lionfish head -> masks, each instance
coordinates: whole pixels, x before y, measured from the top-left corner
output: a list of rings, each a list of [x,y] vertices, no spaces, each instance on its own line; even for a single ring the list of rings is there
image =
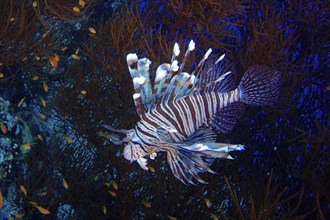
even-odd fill
[[[124,143],[128,143],[124,148],[123,152],[124,158],[130,161],[131,162],[138,160],[138,159],[143,157],[147,154],[143,151],[142,147],[142,143],[141,139],[137,136],[136,131],[135,129],[127,130],[118,130],[113,128],[113,127],[106,125],[101,125],[105,128],[114,132],[125,134],[127,136],[123,139],[121,141],[118,135],[108,135],[109,140],[115,144],[120,145]]]
[[[136,135],[136,133],[135,129],[133,129],[128,131],[127,136],[123,141],[128,143],[124,148],[123,154],[125,159],[129,160],[131,162],[138,160],[138,159],[143,157],[147,154],[143,151],[142,146],[142,142],[140,138]]]

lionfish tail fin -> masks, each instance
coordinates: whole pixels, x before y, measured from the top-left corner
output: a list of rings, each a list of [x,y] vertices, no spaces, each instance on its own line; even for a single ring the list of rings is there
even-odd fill
[[[195,144],[191,146],[167,146],[163,148],[167,153],[167,159],[173,174],[178,179],[185,184],[195,184],[193,181],[194,179],[201,183],[208,184],[199,177],[198,173],[207,172],[214,174],[216,173],[210,168],[214,159],[217,158],[233,159],[229,154],[229,152],[237,150],[242,150],[245,148],[241,145],[236,145],[216,143],[207,143],[203,144]]]
[[[280,89],[281,77],[280,73],[269,68],[264,66],[256,65],[251,67],[250,67],[243,77],[239,85],[239,88],[241,92],[241,101],[244,103],[256,106],[271,105],[275,103],[278,98]]]

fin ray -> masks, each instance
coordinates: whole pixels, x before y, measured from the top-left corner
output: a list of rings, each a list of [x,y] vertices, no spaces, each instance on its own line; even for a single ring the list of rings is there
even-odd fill
[[[239,102],[235,102],[224,108],[221,108],[212,118],[209,123],[212,127],[223,133],[226,133],[234,128],[235,125],[241,116],[244,114],[245,108],[243,104]]]
[[[199,177],[198,173],[205,172],[216,173],[210,169],[210,167],[213,161],[213,158],[218,158],[233,159],[229,156],[229,152],[237,150],[242,150],[245,148],[241,145],[239,145],[216,143],[206,143],[204,144],[197,144],[190,146],[183,146],[179,147],[173,146],[165,146],[161,149],[167,152],[167,159],[173,174],[178,179],[185,184],[189,183],[194,184],[193,179],[198,180],[196,181],[203,183],[207,183]],[[199,145],[203,145],[202,149]]]
[[[241,101],[244,103],[256,106],[269,105],[274,104],[278,98],[280,89],[281,78],[281,74],[277,71],[271,69],[267,67],[259,65],[255,65],[250,67],[244,75],[239,85],[239,89],[241,90]]]
[[[220,58],[215,61],[214,62],[214,58],[208,60],[205,64],[201,73],[198,81],[196,84],[195,89],[196,91],[215,92],[220,93],[227,92],[236,88],[236,72],[232,64],[228,59],[224,59],[224,54]]]

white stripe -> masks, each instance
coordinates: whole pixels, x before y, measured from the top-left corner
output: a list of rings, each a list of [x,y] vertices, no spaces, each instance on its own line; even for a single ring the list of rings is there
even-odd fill
[[[187,115],[186,122],[186,126],[187,124],[186,128],[188,129],[186,133],[189,137],[193,132],[194,130],[192,126],[190,125],[193,123],[192,118],[191,112],[188,105],[185,100],[186,99],[182,99],[180,100],[183,106],[183,111],[185,111]]]
[[[213,104],[212,109],[213,107],[212,111],[213,109],[212,115],[216,113],[217,107],[218,106],[220,106],[220,103],[217,103],[217,99],[216,96],[219,95],[213,92],[211,93],[212,97],[212,102]]]
[[[223,107],[226,107],[228,104],[228,93],[223,93]]]
[[[183,130],[180,130],[186,134],[188,134],[187,127],[185,123],[187,120],[186,116],[185,116],[184,112],[181,107],[181,104],[180,103],[175,101],[174,103],[173,101],[174,106],[179,113],[180,116],[182,120],[183,125],[181,126],[183,126]]]
[[[160,106],[164,113],[165,113],[171,118],[174,120],[177,126],[173,125],[173,127],[178,127],[181,132],[182,128],[177,118],[177,117],[172,110],[169,105],[166,104],[167,109],[171,112],[168,112],[164,107],[163,103],[161,103]]]
[[[208,113],[210,118],[212,117],[213,113],[213,112],[212,109],[213,111],[212,100],[210,96],[212,94],[208,93],[206,94],[205,94],[208,106]],[[210,120],[210,119],[206,119],[209,120]]]
[[[230,98],[230,103],[233,103],[235,100],[234,101],[235,97],[235,91],[236,90],[230,92],[231,95]]]
[[[201,116],[199,107],[197,102],[196,101],[196,97],[197,99],[198,95],[194,96],[189,96],[189,100],[190,100],[193,107],[193,109],[195,112],[195,117],[196,125],[192,126],[195,127],[195,126],[198,127],[201,125]]]

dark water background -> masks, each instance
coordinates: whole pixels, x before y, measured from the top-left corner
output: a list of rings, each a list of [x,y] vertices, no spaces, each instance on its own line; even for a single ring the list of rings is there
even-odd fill
[[[0,219],[6,219],[24,213],[24,219],[242,219],[328,219],[330,214],[329,158],[330,60],[330,34],[329,1],[134,1],[129,3],[118,1],[66,1],[62,0],[34,1],[20,1],[0,0],[0,109],[0,123],[6,126],[6,132],[0,130],[0,188],[3,204],[0,210]],[[262,64],[282,73],[282,86],[279,100],[276,105],[263,107],[247,107],[246,112],[229,134],[219,134],[218,142],[245,144],[247,150],[232,154],[235,160],[216,160],[211,168],[219,174],[200,174],[208,185],[185,186],[173,176],[166,161],[166,155],[160,155],[150,164],[156,172],[146,172],[136,164],[131,164],[121,156],[122,147],[115,146],[103,136],[101,124],[110,124],[119,129],[131,129],[139,119],[132,100],[133,88],[126,64],[126,55],[131,52],[151,60],[155,67],[170,60],[174,43],[178,42],[184,50],[191,38],[196,42],[196,51],[188,62],[192,66],[196,65],[208,48],[213,48],[216,55],[225,52],[237,71],[239,79],[251,65]],[[55,57],[59,56],[58,69],[52,66],[49,60]],[[46,208],[51,214],[42,214],[38,207]],[[28,194],[24,195],[21,185],[26,189]],[[27,149],[25,144],[30,144],[31,149]],[[17,104],[24,98],[21,106]]]

